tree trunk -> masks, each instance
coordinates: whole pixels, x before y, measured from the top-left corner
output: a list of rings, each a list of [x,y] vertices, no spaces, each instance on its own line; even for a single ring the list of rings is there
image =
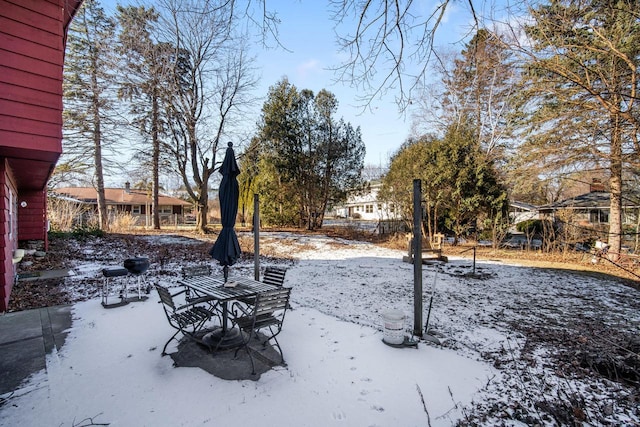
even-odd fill
[[[609,248],[609,258],[613,261],[617,261],[620,255],[622,243],[622,138],[619,114],[614,113],[611,118],[610,171],[610,204],[609,227],[609,236],[608,240]]]
[[[104,181],[101,152],[101,140],[100,125],[99,120],[94,120],[95,129],[94,136],[94,153],[95,175],[95,184],[97,195],[97,201],[99,224],[100,230],[108,231],[109,227],[109,223],[107,215]]]
[[[208,190],[207,185],[208,179],[202,181],[202,184],[198,187],[199,195],[197,202],[196,232],[202,233],[203,234],[207,233],[208,217]]]
[[[640,239],[640,234],[639,236],[640,230],[640,209],[636,209],[635,216],[636,216],[635,235],[634,250],[632,252],[637,253],[639,247]]]
[[[107,214],[104,181],[104,176],[101,151],[102,145],[101,120],[100,115],[100,102],[98,94],[97,60],[94,55],[91,60],[92,65],[91,80],[91,85],[93,89],[92,109],[93,111],[93,133],[94,153],[95,175],[95,183],[97,194],[97,201],[99,224],[101,230],[108,231],[109,227],[109,222]]]
[[[159,167],[160,145],[158,129],[159,115],[159,103],[158,94],[154,92],[152,102],[152,143],[153,147],[152,162],[152,181],[153,179],[152,188],[153,193],[152,197],[153,229],[160,230],[159,199]]]

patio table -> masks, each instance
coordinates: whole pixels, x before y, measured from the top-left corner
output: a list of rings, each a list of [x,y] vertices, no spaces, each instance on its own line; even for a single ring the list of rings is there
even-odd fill
[[[278,289],[278,287],[248,278],[233,277],[228,279],[225,287],[225,281],[223,277],[219,276],[194,276],[180,279],[178,283],[185,286],[193,291],[198,295],[207,297],[212,301],[219,302],[222,307],[222,321],[221,327],[205,335],[203,341],[212,347],[218,350],[222,350],[232,348],[240,345],[243,341],[242,332],[237,328],[228,328],[228,319],[229,313],[228,306],[231,301],[253,297],[263,292]]]

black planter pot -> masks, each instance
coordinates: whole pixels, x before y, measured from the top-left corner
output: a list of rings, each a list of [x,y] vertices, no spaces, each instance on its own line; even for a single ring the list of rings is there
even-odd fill
[[[149,262],[148,258],[140,257],[132,258],[124,260],[124,266],[131,274],[135,275],[139,275],[147,271],[149,266]]]

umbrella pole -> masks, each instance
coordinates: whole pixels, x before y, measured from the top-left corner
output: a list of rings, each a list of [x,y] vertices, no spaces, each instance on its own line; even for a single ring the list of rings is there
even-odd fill
[[[229,267],[226,265],[224,265],[223,268],[224,282],[227,282],[229,270]]]

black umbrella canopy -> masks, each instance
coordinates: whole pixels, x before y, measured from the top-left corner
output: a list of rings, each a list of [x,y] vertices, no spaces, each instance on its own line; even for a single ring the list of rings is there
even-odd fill
[[[237,177],[240,172],[235,157],[231,142],[229,142],[222,165],[219,171],[222,175],[222,180],[219,189],[219,197],[221,213],[222,230],[212,248],[210,249],[209,254],[223,266],[226,280],[228,271],[228,266],[235,264],[241,253],[240,247],[234,227],[238,208],[239,188]]]

